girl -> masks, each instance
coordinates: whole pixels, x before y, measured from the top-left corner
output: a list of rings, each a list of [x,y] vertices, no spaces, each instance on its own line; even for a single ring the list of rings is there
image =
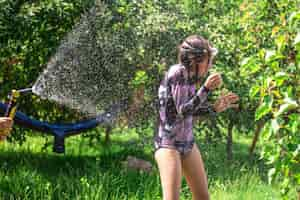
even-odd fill
[[[238,96],[231,92],[226,95],[220,96],[214,104],[210,104],[207,100],[209,93],[214,90],[222,84],[222,80],[220,74],[213,74],[209,76],[202,87],[197,91],[195,86],[198,81],[207,75],[209,69],[212,65],[213,58],[218,51],[210,45],[208,41],[200,36],[194,35],[185,39],[179,47],[178,59],[179,63],[170,67],[160,85],[158,94],[160,107],[159,112],[160,121],[158,131],[156,134],[154,143],[155,147],[155,159],[158,165],[163,193],[163,200],[178,200],[180,195],[181,179],[182,173],[186,179],[192,194],[194,200],[205,200],[209,199],[208,187],[206,174],[200,152],[195,142],[192,130],[193,122],[193,116],[200,116],[206,113],[213,114],[223,111],[231,107],[235,107],[238,100]]]

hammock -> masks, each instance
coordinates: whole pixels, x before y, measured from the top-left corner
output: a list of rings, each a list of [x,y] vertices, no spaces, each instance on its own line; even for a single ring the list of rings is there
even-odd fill
[[[111,110],[99,115],[94,118],[73,123],[51,123],[40,121],[36,119],[29,117],[25,114],[17,110],[14,120],[15,123],[23,127],[38,131],[43,133],[50,134],[54,136],[54,142],[53,151],[57,153],[65,153],[65,146],[64,141],[66,137],[79,134],[83,132],[94,128],[100,124],[111,124],[116,117],[117,114],[120,110],[120,105],[112,105]],[[3,114],[8,106],[5,104],[0,102],[0,113],[2,110]]]

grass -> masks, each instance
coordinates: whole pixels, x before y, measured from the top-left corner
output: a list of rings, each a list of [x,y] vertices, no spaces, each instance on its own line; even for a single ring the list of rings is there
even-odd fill
[[[0,199],[31,199],[98,199],[102,200],[127,199],[133,200],[138,199],[161,199],[162,195],[159,177],[157,168],[150,174],[125,169],[121,164],[129,154],[150,161],[154,164],[151,146],[139,147],[139,140],[137,134],[133,131],[126,131],[121,134],[114,134],[110,146],[97,142],[89,143],[89,139],[78,136],[66,139],[67,154],[61,155],[53,153],[50,146],[44,149],[45,138],[38,136],[31,136],[27,138],[27,142],[21,146],[5,142],[0,145]],[[253,160],[249,160],[247,153],[250,138],[243,136],[235,137],[234,152],[234,159],[231,163],[226,160],[225,147],[223,143],[213,145],[205,144],[202,139],[197,140],[202,154],[208,175],[211,199],[230,200],[240,199],[247,200],[257,199],[266,200],[280,199],[279,190],[276,185],[267,185],[263,163]],[[183,179],[181,199],[191,199],[191,194],[185,180]],[[127,143],[133,139],[136,143]],[[292,195],[290,199],[296,199]]]

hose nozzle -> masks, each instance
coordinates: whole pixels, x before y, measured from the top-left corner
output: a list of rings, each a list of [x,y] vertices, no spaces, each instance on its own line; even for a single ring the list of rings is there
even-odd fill
[[[8,96],[8,103],[7,108],[5,114],[6,117],[9,117],[13,119],[16,113],[17,109],[17,99],[23,94],[27,93],[32,92],[32,88],[25,88],[27,89],[24,89],[16,90],[14,88]]]

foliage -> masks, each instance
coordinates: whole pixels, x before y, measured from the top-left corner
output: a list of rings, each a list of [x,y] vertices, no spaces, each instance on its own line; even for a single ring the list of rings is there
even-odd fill
[[[300,131],[300,108],[299,104],[300,96],[299,78],[300,72],[300,46],[299,42],[300,14],[298,10],[300,3],[299,1],[261,1],[254,3],[245,3],[241,6],[244,10],[244,14],[241,20],[245,36],[245,53],[243,65],[244,76],[256,81],[251,81],[250,97],[257,102],[257,108],[255,114],[255,121],[264,121],[265,125],[262,131],[265,144],[262,151],[261,156],[268,160],[268,164],[272,166],[269,171],[269,179],[271,182],[276,174],[280,178],[282,187],[282,195],[286,195],[294,184],[299,186],[300,182],[300,150],[300,139],[299,135]]]
[[[103,1],[108,9],[106,22],[107,32],[98,29],[100,35],[107,37],[126,38],[121,40],[114,40],[112,44],[122,51],[122,55],[119,61],[127,69],[123,72],[129,81],[123,92],[128,95],[130,104],[127,111],[120,121],[126,126],[135,126],[141,135],[153,125],[156,113],[155,101],[157,97],[157,88],[164,71],[171,65],[176,63],[176,47],[185,37],[191,34],[198,34],[208,38],[219,51],[213,71],[221,72],[224,80],[224,89],[236,92],[240,97],[239,109],[225,112],[218,116],[216,126],[212,123],[201,123],[197,127],[201,134],[205,133],[219,142],[223,141],[223,134],[227,134],[230,140],[229,131],[233,129],[241,133],[251,134],[260,123],[265,124],[262,130],[263,142],[262,158],[266,159],[271,166],[269,172],[270,182],[276,174],[282,185],[282,195],[285,196],[291,188],[300,184],[299,164],[300,140],[299,134],[300,130],[300,96],[299,78],[300,72],[300,25],[299,0],[284,0],[272,1],[268,0],[246,1],[222,0],[218,1],[194,0],[168,0],[164,1],[150,0],[137,1],[121,0]],[[69,1],[65,0],[47,1],[21,1],[5,0],[0,2],[0,96],[4,97],[11,88],[22,88],[31,86],[47,63],[49,58],[55,51],[60,41],[79,19],[81,14],[92,6],[92,0]],[[72,112],[66,112],[68,109],[47,101],[43,101],[36,97],[22,97],[20,102],[22,110],[29,114],[48,121],[76,120],[81,116]],[[17,141],[24,141],[24,132],[16,127],[17,133],[13,134]],[[214,94],[219,95],[219,91]]]

